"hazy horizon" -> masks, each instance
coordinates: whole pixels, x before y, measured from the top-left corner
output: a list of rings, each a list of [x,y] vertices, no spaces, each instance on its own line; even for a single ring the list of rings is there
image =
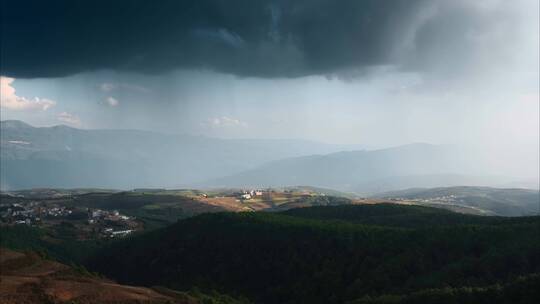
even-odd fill
[[[218,139],[231,140],[268,140],[270,141],[275,140],[277,141],[282,140],[293,141],[295,140],[309,142],[315,142],[328,145],[349,146],[354,149],[349,151],[360,150],[378,150],[410,145],[423,145],[421,144],[444,146],[449,144],[441,144],[426,142],[410,142],[401,144],[385,146],[366,146],[358,143],[342,142],[337,142],[337,143],[318,140],[313,140],[304,138],[290,137],[274,137],[276,138],[269,137],[265,138],[249,137],[223,137],[200,134],[192,134],[177,132],[158,131],[149,129],[137,128],[101,128],[97,127],[87,128],[83,126],[74,126],[70,124],[61,122],[39,125],[31,124],[25,121],[17,119],[5,119],[0,122],[21,122],[35,128],[52,128],[62,126],[74,129],[84,130],[93,131],[91,130],[114,131],[134,131],[147,132],[167,135],[190,136],[198,136]],[[344,150],[345,153],[348,150]]]

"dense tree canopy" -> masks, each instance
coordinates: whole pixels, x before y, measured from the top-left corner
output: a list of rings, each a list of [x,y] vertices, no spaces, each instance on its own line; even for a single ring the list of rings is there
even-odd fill
[[[184,220],[167,228],[118,242],[105,249],[88,263],[89,267],[126,283],[160,285],[181,289],[197,287],[245,296],[258,303],[340,303],[364,299],[368,296],[382,301],[380,297],[389,294],[413,294],[405,299],[420,299],[414,292],[435,289],[445,292],[446,288],[483,287],[509,283],[521,275],[540,272],[540,244],[538,240],[540,221],[538,217],[510,219],[459,215],[427,208],[386,205],[348,206],[306,208],[290,211],[285,214],[253,213],[229,213],[207,214]]]

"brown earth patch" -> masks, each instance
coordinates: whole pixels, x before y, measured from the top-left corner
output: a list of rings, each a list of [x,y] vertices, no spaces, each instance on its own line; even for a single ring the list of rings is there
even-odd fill
[[[23,253],[5,249],[0,249],[1,256],[0,263],[2,270],[0,277],[0,304],[52,303],[66,303],[93,304],[101,303],[106,304],[188,304],[195,304],[199,302],[185,294],[172,292],[167,293],[159,292],[151,288],[122,285],[100,278],[81,275],[67,266],[57,262],[44,259],[34,253]]]

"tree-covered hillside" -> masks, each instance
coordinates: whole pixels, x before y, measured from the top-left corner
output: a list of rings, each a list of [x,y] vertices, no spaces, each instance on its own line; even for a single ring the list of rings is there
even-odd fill
[[[535,274],[519,277],[506,284],[498,284],[485,287],[465,287],[453,288],[449,287],[434,289],[421,290],[407,294],[393,295],[384,295],[376,297],[367,296],[347,304],[405,304],[410,303],[433,304],[438,304],[442,303],[449,304],[496,304],[519,303],[524,304],[537,303],[540,298],[540,289],[537,288],[540,286],[540,275]]]
[[[87,263],[89,268],[103,273],[124,283],[165,286],[181,290],[195,287],[245,296],[257,303],[342,303],[377,298],[387,295],[405,295],[432,289],[459,288],[485,288],[499,284],[509,284],[521,276],[540,272],[540,217],[529,217],[508,219],[458,215],[441,210],[413,206],[371,205],[304,208],[279,214],[257,213],[226,213],[206,214],[183,220],[172,226],[118,242],[103,250]],[[408,303],[422,303],[411,298]]]
[[[408,228],[428,228],[434,226],[451,226],[459,224],[480,225],[492,225],[516,223],[521,223],[528,219],[536,219],[533,217],[520,217],[513,220],[510,218],[490,216],[473,216],[452,212],[444,209],[413,205],[406,205],[386,203],[382,203],[375,205],[342,205],[331,208],[325,208],[321,206],[314,206],[311,208],[298,208],[285,211],[284,214],[310,219],[325,220],[341,220],[359,224]]]

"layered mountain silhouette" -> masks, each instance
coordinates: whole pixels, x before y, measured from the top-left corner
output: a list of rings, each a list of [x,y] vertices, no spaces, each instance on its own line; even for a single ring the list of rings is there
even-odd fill
[[[44,187],[98,187],[124,189],[142,187],[265,187],[309,185],[359,193],[371,193],[415,187],[429,187],[463,185],[496,186],[512,180],[482,176],[480,166],[455,147],[424,144],[414,144],[378,150],[359,150],[359,146],[334,145],[302,140],[222,139],[199,136],[160,133],[136,130],[91,130],[77,129],[62,125],[50,127],[34,127],[23,122],[10,120],[1,122],[1,171],[2,189],[14,189]]]

